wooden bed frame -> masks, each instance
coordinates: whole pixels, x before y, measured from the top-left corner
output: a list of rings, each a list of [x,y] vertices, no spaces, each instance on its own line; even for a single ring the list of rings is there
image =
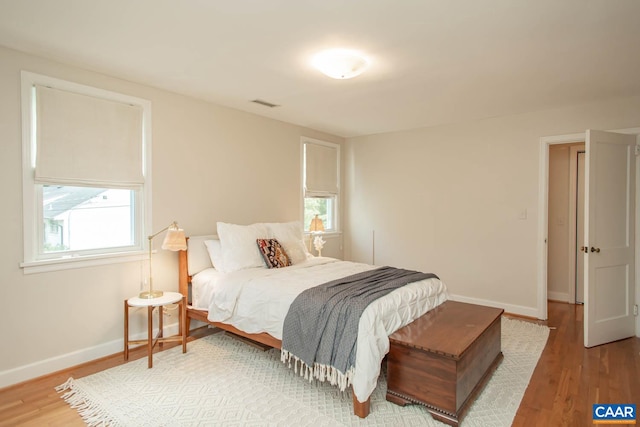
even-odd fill
[[[179,251],[179,292],[187,298],[186,319],[186,325],[187,337],[190,332],[190,325],[191,319],[200,321],[256,342],[275,348],[280,349],[282,342],[267,333],[253,334],[242,331],[230,325],[218,322],[212,322],[207,319],[207,311],[194,309],[190,306],[189,293],[189,287],[192,278],[188,272],[188,264],[187,251]],[[353,400],[354,414],[361,418],[367,417],[370,411],[370,398],[360,403],[353,392]]]

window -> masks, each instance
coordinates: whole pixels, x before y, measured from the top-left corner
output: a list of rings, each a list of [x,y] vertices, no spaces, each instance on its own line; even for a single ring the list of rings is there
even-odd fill
[[[340,145],[307,138],[302,138],[303,194],[304,230],[308,231],[312,219],[316,214],[323,220],[325,231],[330,232],[339,231],[339,204],[340,194],[339,186],[340,178],[339,174],[340,166]]]
[[[52,185],[38,185],[38,198],[42,200],[43,242],[43,255],[65,252],[74,252],[101,249],[125,247],[135,245],[135,236],[134,223],[131,212],[135,209],[135,192],[131,190],[88,187],[79,187]]]
[[[133,256],[144,249],[144,232],[150,221],[149,210],[150,179],[147,161],[150,151],[150,105],[148,101],[27,72],[22,72],[23,129],[23,154],[24,232],[25,239],[24,262],[25,272],[35,272],[81,265],[111,262]]]

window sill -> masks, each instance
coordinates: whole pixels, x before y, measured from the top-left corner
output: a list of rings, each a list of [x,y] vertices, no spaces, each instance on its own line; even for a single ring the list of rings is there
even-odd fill
[[[330,231],[319,233],[315,232],[311,232],[305,231],[304,234],[305,237],[312,236],[321,235],[322,237],[326,237],[331,238],[338,237],[342,235],[342,231]]]
[[[19,264],[22,269],[24,274],[32,274],[70,269],[89,267],[110,264],[140,261],[149,257],[147,251],[133,251],[128,252],[95,255],[77,256],[70,256],[62,258],[45,260],[23,262]]]

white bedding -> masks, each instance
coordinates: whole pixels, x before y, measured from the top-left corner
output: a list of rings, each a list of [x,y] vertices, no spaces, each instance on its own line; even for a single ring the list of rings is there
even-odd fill
[[[208,309],[208,320],[229,324],[248,333],[267,333],[281,340],[284,319],[292,302],[299,293],[308,288],[345,276],[376,268],[370,265],[337,260],[332,258],[317,257],[289,267],[272,269],[258,268],[245,269],[223,274],[211,268],[196,274],[192,280],[193,306],[199,309]],[[352,383],[355,395],[360,402],[365,402],[376,387],[382,361],[389,348],[388,335],[421,316],[447,299],[447,292],[444,283],[437,279],[427,279],[404,286],[373,302],[364,311],[359,324],[355,370]]]

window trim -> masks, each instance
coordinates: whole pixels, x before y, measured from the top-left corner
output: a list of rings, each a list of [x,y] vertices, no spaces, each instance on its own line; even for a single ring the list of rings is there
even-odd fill
[[[23,261],[20,266],[26,274],[123,262],[139,261],[146,253],[147,240],[145,237],[151,225],[151,148],[152,144],[151,131],[151,101],[127,95],[25,71],[21,71],[22,149],[23,213]],[[38,205],[39,197],[34,175],[35,159],[35,138],[31,138],[35,131],[35,125],[32,121],[34,105],[32,94],[32,89],[35,84],[48,86],[114,101],[128,103],[141,106],[143,110],[143,160],[144,183],[138,189],[130,188],[139,192],[134,212],[135,220],[135,232],[134,245],[125,249],[121,248],[107,248],[101,253],[74,254],[64,253],[57,257],[40,257],[40,247],[39,234],[41,227],[37,220],[41,217],[41,206]]]
[[[323,234],[328,236],[342,234],[341,223],[342,196],[341,181],[341,148],[340,144],[307,137],[301,137],[300,146],[300,187],[301,191],[300,196],[300,212],[301,222],[304,222],[305,204],[305,144],[308,143],[322,145],[336,149],[337,173],[337,192],[335,195],[334,215],[335,219],[335,228],[326,230]],[[306,230],[307,224],[302,223],[302,229],[304,236],[312,234]]]

